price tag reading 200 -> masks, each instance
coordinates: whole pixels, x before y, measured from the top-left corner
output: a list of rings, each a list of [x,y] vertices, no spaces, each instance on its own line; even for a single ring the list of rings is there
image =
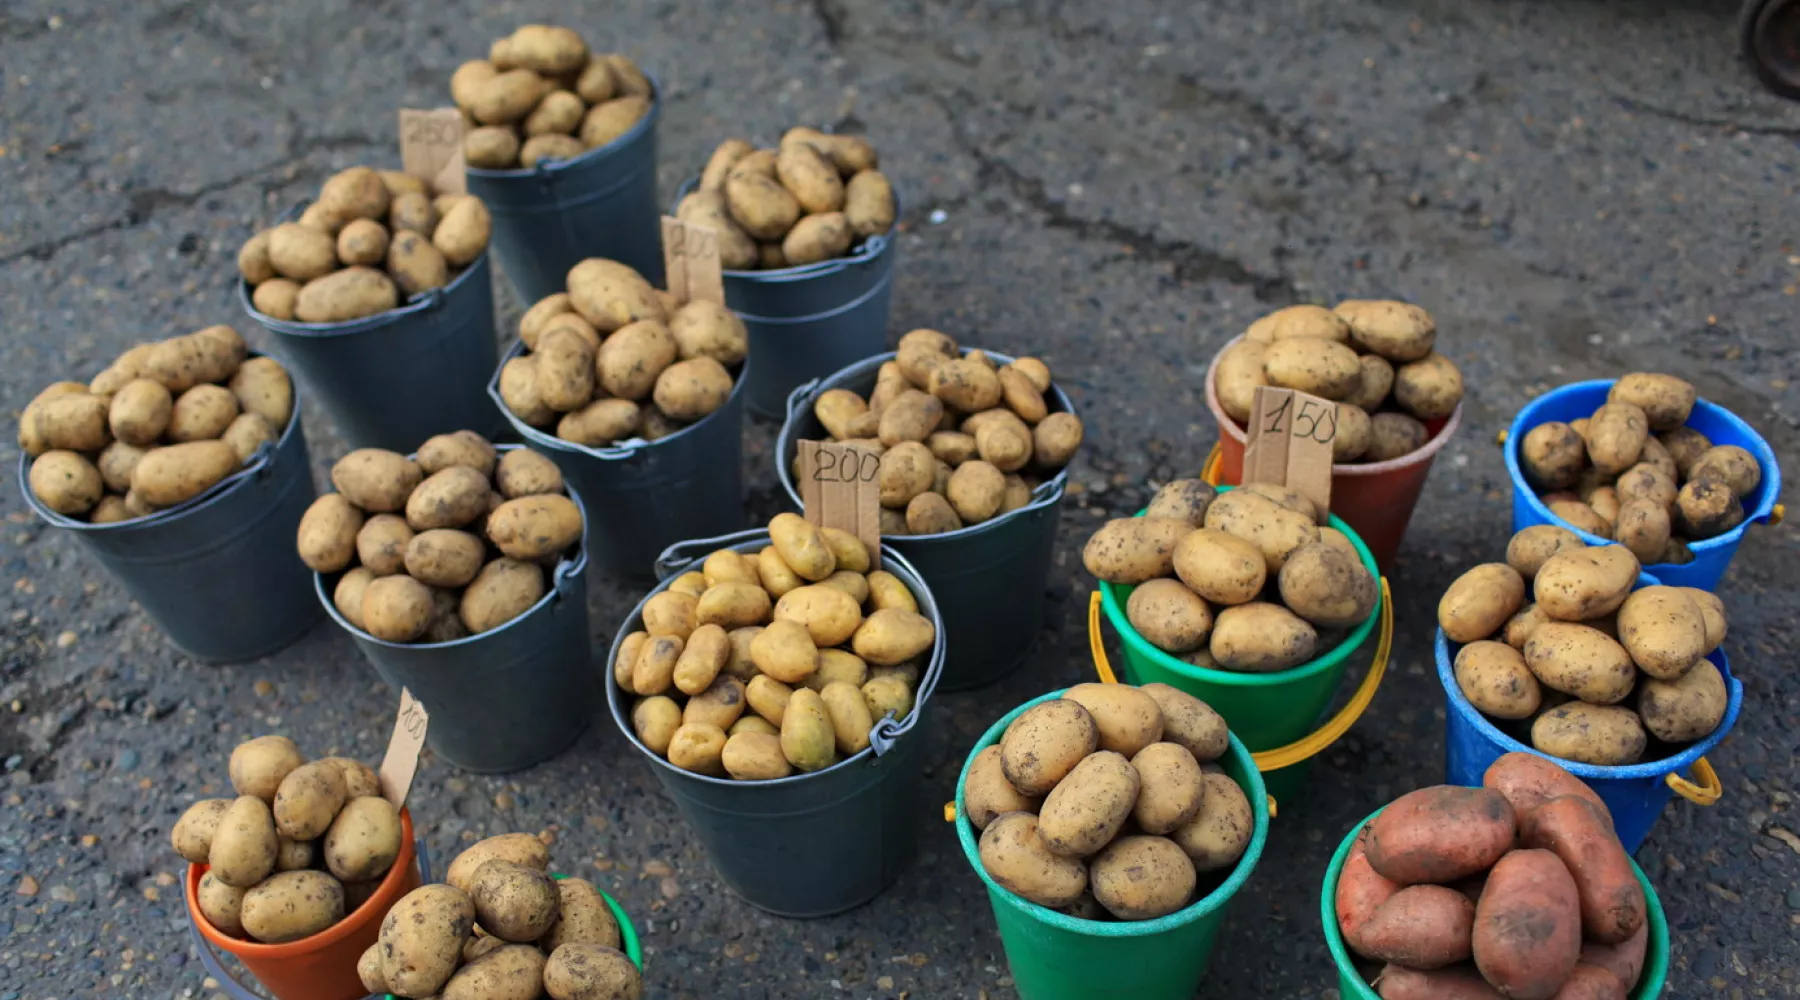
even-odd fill
[[[880,456],[865,448],[833,442],[799,441],[798,448],[800,493],[806,519],[816,525],[843,530],[859,538],[869,550],[873,568],[878,568],[880,545]]]
[[[816,464],[812,471],[812,480],[821,483],[861,483],[878,481],[881,456],[869,451],[848,448],[844,449],[820,449]]]

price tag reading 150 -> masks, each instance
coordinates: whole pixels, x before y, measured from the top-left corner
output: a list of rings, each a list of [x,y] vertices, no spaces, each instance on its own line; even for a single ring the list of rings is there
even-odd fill
[[[1244,459],[1242,482],[1273,484],[1291,489],[1310,499],[1318,511],[1321,522],[1328,518],[1335,439],[1338,429],[1337,404],[1303,392],[1266,386],[1255,389]]]

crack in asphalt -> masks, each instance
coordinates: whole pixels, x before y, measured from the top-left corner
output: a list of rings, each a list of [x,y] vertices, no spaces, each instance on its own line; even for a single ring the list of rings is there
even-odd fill
[[[835,49],[847,39],[850,33],[849,24],[849,13],[839,0],[812,0],[812,9],[819,21],[828,46]]]
[[[1732,131],[1753,135],[1793,138],[1800,138],[1800,127],[1788,126],[1747,124],[1732,118],[1713,118],[1677,109],[1657,106],[1624,95],[1610,94],[1611,99],[1627,111],[1645,114],[1691,126]]]

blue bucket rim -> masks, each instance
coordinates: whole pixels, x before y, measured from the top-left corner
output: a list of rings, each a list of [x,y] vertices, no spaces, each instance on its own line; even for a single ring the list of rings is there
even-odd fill
[[[565,480],[564,487],[567,495],[576,506],[582,522],[582,532],[577,544],[577,555],[572,559],[562,557],[550,571],[550,580],[543,597],[508,622],[484,632],[445,642],[433,643],[419,642],[401,643],[381,639],[356,626],[343,617],[325,586],[325,576],[340,578],[346,570],[330,574],[312,573],[316,593],[326,612],[332,620],[359,641],[384,648],[402,650],[432,650],[449,649],[471,644],[498,635],[537,613],[551,603],[563,598],[568,588],[582,579],[588,565],[587,542],[590,526],[586,508],[576,489]],[[526,448],[522,444],[495,444],[496,452],[501,453]]]
[[[775,459],[777,476],[792,505],[797,508],[804,507],[788,461],[789,444],[798,449],[797,422],[804,409],[827,390],[844,387],[840,383],[858,378],[896,358],[898,352],[885,352],[858,361],[830,374],[801,384],[789,393],[786,415],[777,436]],[[1065,466],[1034,489],[1032,502],[983,522],[952,531],[926,535],[899,535],[885,537],[898,540],[901,544],[955,542],[993,529],[1030,513],[1059,503],[1064,496],[1069,476],[1069,465]],[[1066,412],[1077,416],[1073,401],[1061,387],[1052,381],[1052,401],[1061,407],[1049,412]],[[1004,364],[1011,364],[1017,358],[981,348],[964,348],[964,356],[975,349]]]
[[[634,142],[656,125],[661,113],[664,97],[658,77],[639,66],[640,70],[649,82],[652,89],[650,109],[631,129],[602,146],[586,150],[575,156],[564,159],[542,160],[532,167],[497,169],[465,166],[466,174],[492,181],[502,181],[538,178],[550,181],[558,175],[615,155]]]
[[[1636,764],[1611,766],[1594,765],[1553,757],[1504,733],[1467,701],[1454,677],[1453,657],[1447,637],[1439,627],[1434,644],[1437,672],[1449,710],[1505,752],[1524,752],[1549,760],[1580,778],[1600,780],[1660,780],[1667,774],[1683,771],[1722,743],[1734,728],[1742,709],[1743,685],[1731,672],[1728,657],[1722,645],[1705,657],[1718,667],[1726,684],[1728,701],[1725,715],[1713,732],[1670,756]]]
[[[1383,805],[1354,825],[1340,843],[1328,863],[1320,891],[1320,915],[1324,936],[1338,973],[1344,975],[1355,970],[1355,963],[1338,924],[1335,908],[1337,883],[1354,843],[1361,831],[1388,807]],[[1645,894],[1647,914],[1646,919],[1650,929],[1643,971],[1649,971],[1653,962],[1652,956],[1661,956],[1655,964],[1662,966],[1664,976],[1671,958],[1670,929],[1662,902],[1652,882],[1628,851],[1627,857]],[[1628,995],[1627,1000],[1652,1000],[1662,992],[1644,996],[1642,979]],[[1372,998],[1377,995],[1373,987],[1365,983],[1365,993]]]
[[[43,504],[29,486],[29,470],[35,459],[27,453],[20,451],[18,479],[22,495],[37,516],[51,526],[72,531],[99,534],[117,534],[169,524],[193,515],[219,502],[255,477],[266,473],[294,435],[303,435],[301,415],[301,393],[299,383],[288,361],[268,353],[252,350],[247,353],[246,358],[267,357],[277,362],[288,375],[292,396],[292,408],[289,423],[275,443],[261,445],[238,470],[189,500],[142,517],[102,524],[79,520],[57,513]]]
[[[723,269],[721,274],[731,279],[760,284],[778,284],[799,282],[841,272],[852,265],[867,264],[879,259],[896,244],[904,203],[899,186],[889,177],[895,204],[895,222],[886,232],[865,238],[852,254],[813,263],[775,269],[739,270]],[[678,187],[667,214],[673,217],[681,200],[698,188],[701,176],[693,175],[684,179]]]
[[[504,418],[521,437],[541,451],[545,450],[586,456],[604,461],[620,461],[630,459],[642,452],[676,441],[706,425],[739,404],[748,380],[751,362],[748,352],[737,367],[732,392],[718,409],[670,434],[652,441],[639,438],[627,439],[637,443],[617,443],[603,447],[583,445],[563,439],[519,419],[505,402],[499,390],[499,380],[506,363],[526,353],[523,341],[515,338],[502,354],[487,384],[487,394]]]
[[[1070,916],[1025,899],[999,885],[979,862],[978,839],[966,813],[965,790],[968,774],[977,755],[986,748],[997,743],[1008,725],[1032,706],[1062,697],[1069,688],[1062,688],[1024,702],[993,723],[971,749],[957,778],[955,827],[965,856],[990,893],[996,893],[1038,921],[1065,931],[1101,938],[1130,938],[1151,936],[1179,928],[1224,908],[1246,884],[1260,860],[1266,842],[1270,818],[1268,810],[1266,786],[1251,754],[1234,734],[1229,734],[1228,754],[1250,779],[1251,787],[1243,789],[1252,807],[1254,820],[1251,841],[1225,880],[1209,893],[1175,913],[1144,921],[1097,921]]]
[[[1747,511],[1744,521],[1732,529],[1712,538],[1687,543],[1697,562],[1715,549],[1723,549],[1725,558],[1740,544],[1744,533],[1754,523],[1768,523],[1780,495],[1781,475],[1779,464],[1771,446],[1752,426],[1727,408],[1698,397],[1693,407],[1731,426],[1742,435],[1761,467],[1763,496],[1754,511]],[[1550,420],[1531,420],[1548,402],[1565,394],[1609,390],[1618,379],[1599,379],[1566,384],[1543,393],[1523,406],[1509,426],[1503,453],[1515,497],[1522,496],[1533,513],[1545,523],[1562,527],[1575,533],[1588,546],[1620,544],[1580,529],[1551,512],[1525,478],[1518,456],[1524,436],[1533,428]],[[1649,566],[1677,566],[1690,564],[1655,563]]]
[[[892,744],[913,733],[924,719],[925,709],[941,682],[947,649],[942,611],[922,574],[898,552],[885,543],[881,545],[882,570],[900,569],[896,575],[920,604],[920,612],[933,622],[935,634],[928,661],[914,690],[914,706],[905,718],[876,720],[869,747],[818,771],[794,773],[779,779],[743,780],[707,775],[680,768],[642,742],[630,720],[632,702],[643,697],[623,690],[614,678],[613,665],[627,636],[641,627],[643,610],[651,599],[670,589],[683,572],[700,561],[700,556],[681,565],[664,577],[638,602],[616,630],[604,662],[602,682],[606,690],[609,711],[620,734],[655,768],[692,782],[735,792],[788,788],[823,776],[846,771],[852,765],[874,765],[891,750],[878,750],[878,742]],[[663,553],[703,542],[740,552],[764,546],[770,538],[766,526],[714,538],[678,543]],[[883,723],[891,720],[892,733],[876,737]]]

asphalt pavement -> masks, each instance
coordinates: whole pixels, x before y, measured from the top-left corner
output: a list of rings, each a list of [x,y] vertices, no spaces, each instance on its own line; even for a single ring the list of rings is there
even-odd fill
[[[1443,706],[1428,650],[1437,596],[1464,567],[1499,556],[1509,532],[1509,485],[1494,435],[1531,396],[1563,382],[1645,368],[1678,373],[1758,427],[1797,471],[1800,109],[1762,93],[1737,59],[1733,0],[1187,0],[591,4],[414,0],[248,3],[9,0],[0,8],[0,390],[13,412],[51,380],[92,375],[128,344],[229,321],[264,346],[232,295],[236,247],[340,167],[398,164],[395,108],[443,104],[450,70],[520,22],[557,21],[638,59],[664,82],[660,181],[665,197],[726,136],[773,139],[794,123],[866,132],[907,201],[890,336],[930,325],[973,345],[1046,358],[1089,426],[1061,523],[1045,627],[1024,667],[990,689],[937,698],[927,780],[933,803],[947,799],[968,744],[997,717],[1026,698],[1089,677],[1080,545],[1104,519],[1137,509],[1154,483],[1196,473],[1215,436],[1201,384],[1211,354],[1261,312],[1292,302],[1393,295],[1425,305],[1470,384],[1462,427],[1435,467],[1392,578],[1399,619],[1394,668],[1368,716],[1315,764],[1306,796],[1281,805],[1262,864],[1233,906],[1200,997],[1338,998],[1319,923],[1319,879],[1342,833],[1381,802],[1442,777]],[[36,523],[8,475],[0,561],[0,1000],[215,996],[189,945],[168,829],[189,800],[222,790],[227,752],[247,736],[283,731],[312,753],[380,757],[396,701],[343,635],[324,625],[284,653],[241,667],[200,666],[183,657],[71,540]],[[600,715],[587,735],[553,762],[507,777],[470,776],[427,756],[411,801],[436,856],[492,832],[549,831],[558,868],[594,879],[625,903],[645,938],[650,996],[662,998],[1003,998],[1015,996],[983,890],[935,808],[920,818],[920,857],[886,895],[842,917],[800,923],[766,916],[726,892],[645,765]],[[1800,997],[1800,785],[1795,526],[1754,529],[1722,588],[1733,619],[1727,647],[1747,695],[1738,729],[1713,757],[1726,793],[1712,809],[1674,802],[1638,856],[1666,906],[1674,938],[1668,997]],[[784,506],[769,458],[776,426],[757,421],[746,430],[753,524]],[[642,591],[608,584],[591,595],[592,636],[603,645]],[[345,449],[323,409],[309,402],[304,422],[319,473]],[[17,467],[10,432],[0,462]],[[519,305],[502,294],[507,330]]]

